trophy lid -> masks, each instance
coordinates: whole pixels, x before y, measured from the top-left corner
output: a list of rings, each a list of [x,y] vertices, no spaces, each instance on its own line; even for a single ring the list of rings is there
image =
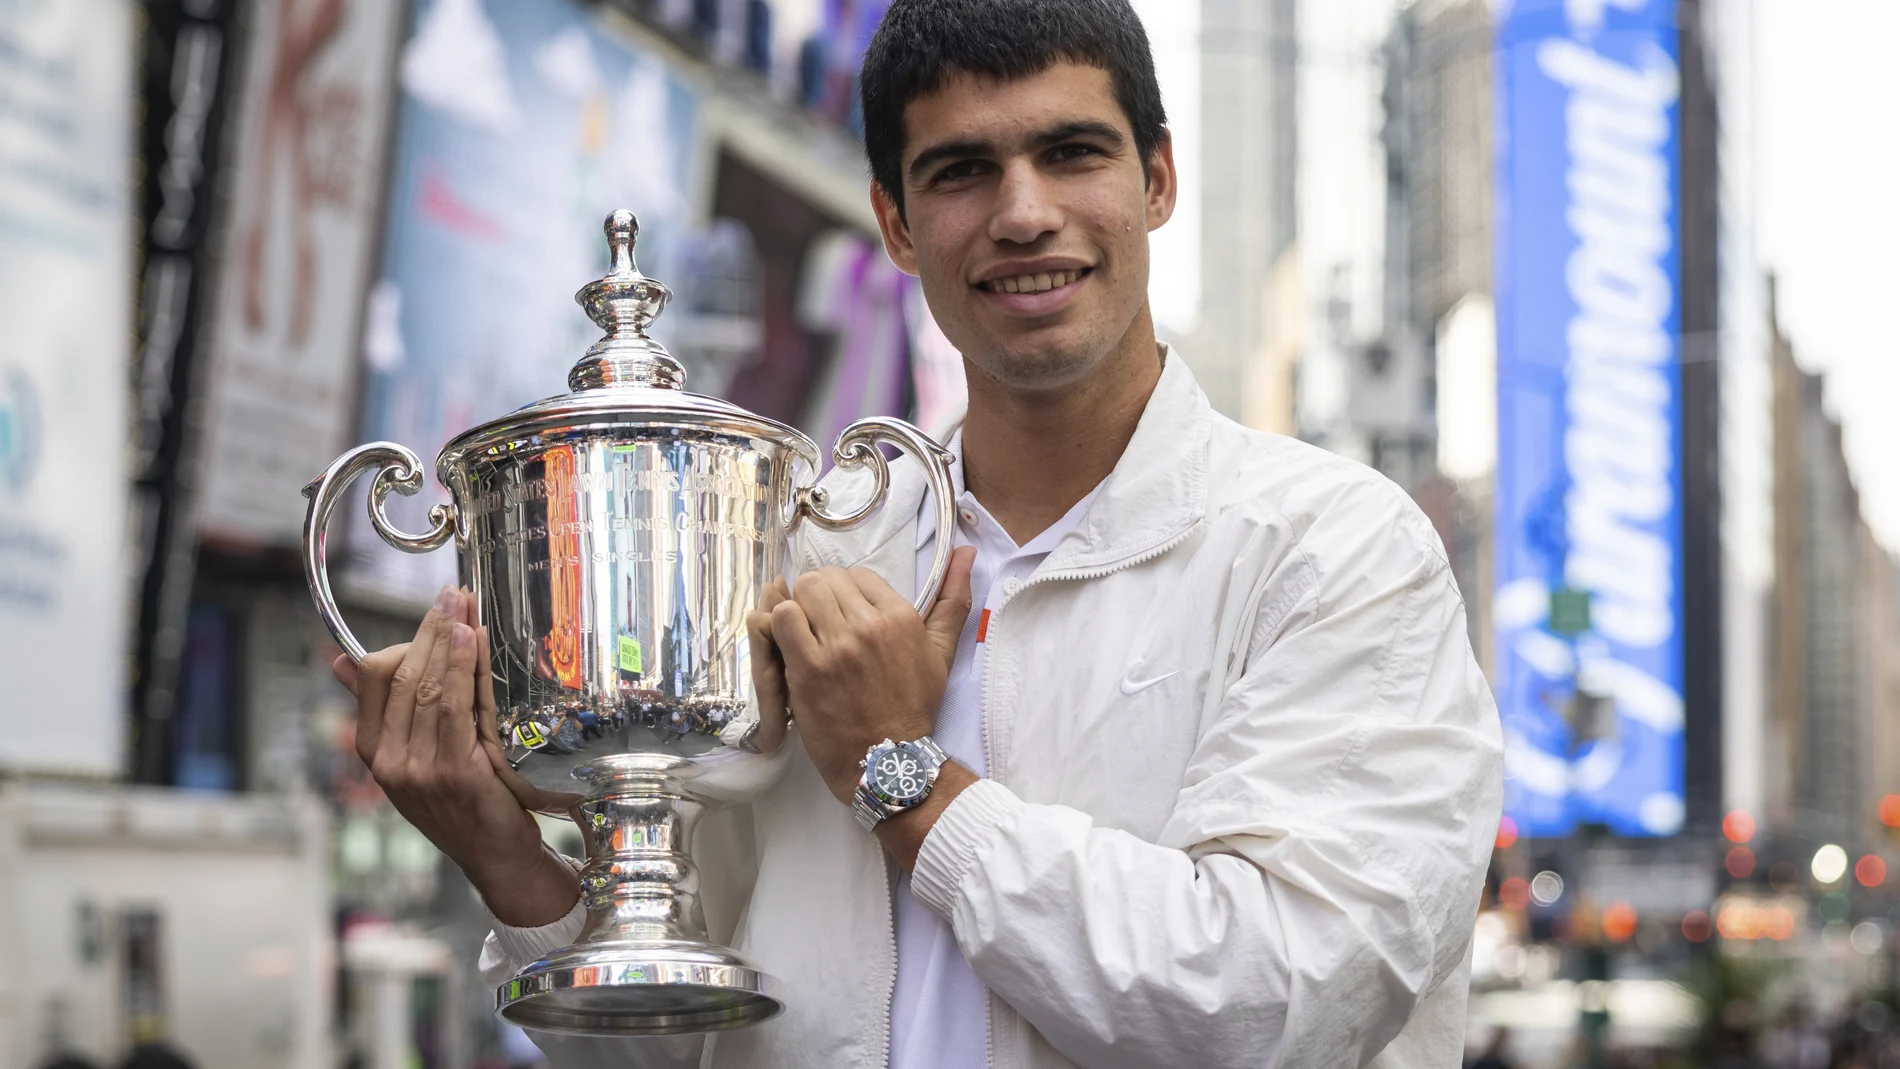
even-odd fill
[[[611,213],[602,224],[611,256],[608,274],[582,287],[575,299],[604,332],[568,374],[569,393],[546,398],[464,432],[446,444],[437,465],[446,468],[453,460],[534,435],[609,431],[613,427],[693,428],[772,439],[801,453],[815,467],[819,461],[815,443],[796,429],[755,414],[722,399],[685,392],[685,367],[645,331],[671,298],[667,287],[637,270],[633,251],[640,228],[633,212],[621,208]]]
[[[625,385],[682,390],[686,376],[682,365],[645,332],[672,296],[666,286],[643,275],[635,265],[634,248],[640,228],[633,212],[620,208],[609,215],[603,225],[611,257],[609,273],[583,287],[574,298],[605,333],[569,373],[568,385],[575,392]]]

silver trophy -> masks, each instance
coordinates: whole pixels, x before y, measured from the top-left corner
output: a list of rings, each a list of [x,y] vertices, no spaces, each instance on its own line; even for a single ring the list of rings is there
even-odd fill
[[[670,295],[635,267],[636,219],[623,209],[605,221],[612,270],[579,291],[576,299],[605,333],[568,375],[569,390],[462,433],[444,447],[435,468],[453,503],[430,510],[431,530],[415,536],[393,528],[384,511],[390,493],[417,493],[424,471],[416,454],[395,443],[372,443],[352,449],[306,487],[305,572],[323,621],[351,658],[365,656],[334,602],[325,562],[326,523],[354,478],[373,473],[367,507],[373,528],[393,547],[419,554],[455,542],[460,575],[489,631],[497,721],[478,725],[512,765],[511,786],[529,809],[574,816],[589,845],[580,883],[588,920],[578,942],[524,968],[496,992],[499,1012],[522,1027],[594,1035],[649,1035],[720,1030],[763,1022],[783,1008],[770,976],[707,936],[689,844],[703,808],[739,798],[768,761],[750,746],[757,724],[744,619],[789,560],[788,539],[802,522],[840,531],[864,520],[883,504],[890,476],[880,444],[888,443],[920,460],[933,492],[937,530],[950,530],[953,501],[949,453],[916,428],[897,419],[862,419],[844,430],[832,453],[839,466],[870,468],[875,488],[868,502],[848,515],[833,515],[815,481],[819,451],[805,434],[715,398],[683,392],[683,367],[645,332]],[[921,612],[934,598],[947,565],[951,540],[943,537],[916,603]]]

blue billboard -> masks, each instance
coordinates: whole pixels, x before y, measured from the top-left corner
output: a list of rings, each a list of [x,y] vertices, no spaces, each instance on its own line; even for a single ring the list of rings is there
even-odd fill
[[[1524,836],[1556,836],[1591,822],[1630,836],[1671,835],[1683,824],[1683,641],[1679,338],[1678,75],[1674,0],[1517,0],[1500,6],[1495,37],[1495,176],[1499,410],[1494,539],[1494,681],[1506,742],[1506,813]]]

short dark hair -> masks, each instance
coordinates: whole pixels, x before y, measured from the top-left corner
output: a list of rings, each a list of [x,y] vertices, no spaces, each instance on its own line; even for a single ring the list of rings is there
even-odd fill
[[[904,113],[910,102],[937,90],[958,71],[1012,80],[1035,75],[1064,60],[1097,67],[1108,73],[1116,99],[1130,123],[1138,152],[1144,166],[1169,133],[1147,34],[1128,0],[893,0],[868,48],[860,77],[865,146],[873,178],[903,211],[902,158],[905,141]]]

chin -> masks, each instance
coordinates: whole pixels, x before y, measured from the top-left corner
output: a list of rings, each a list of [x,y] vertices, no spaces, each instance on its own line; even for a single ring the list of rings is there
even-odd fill
[[[999,383],[1016,389],[1034,391],[1060,388],[1084,378],[1104,361],[1111,347],[1105,344],[1090,345],[1078,339],[1065,341],[1023,339],[994,349],[992,356],[983,362],[985,368]]]

